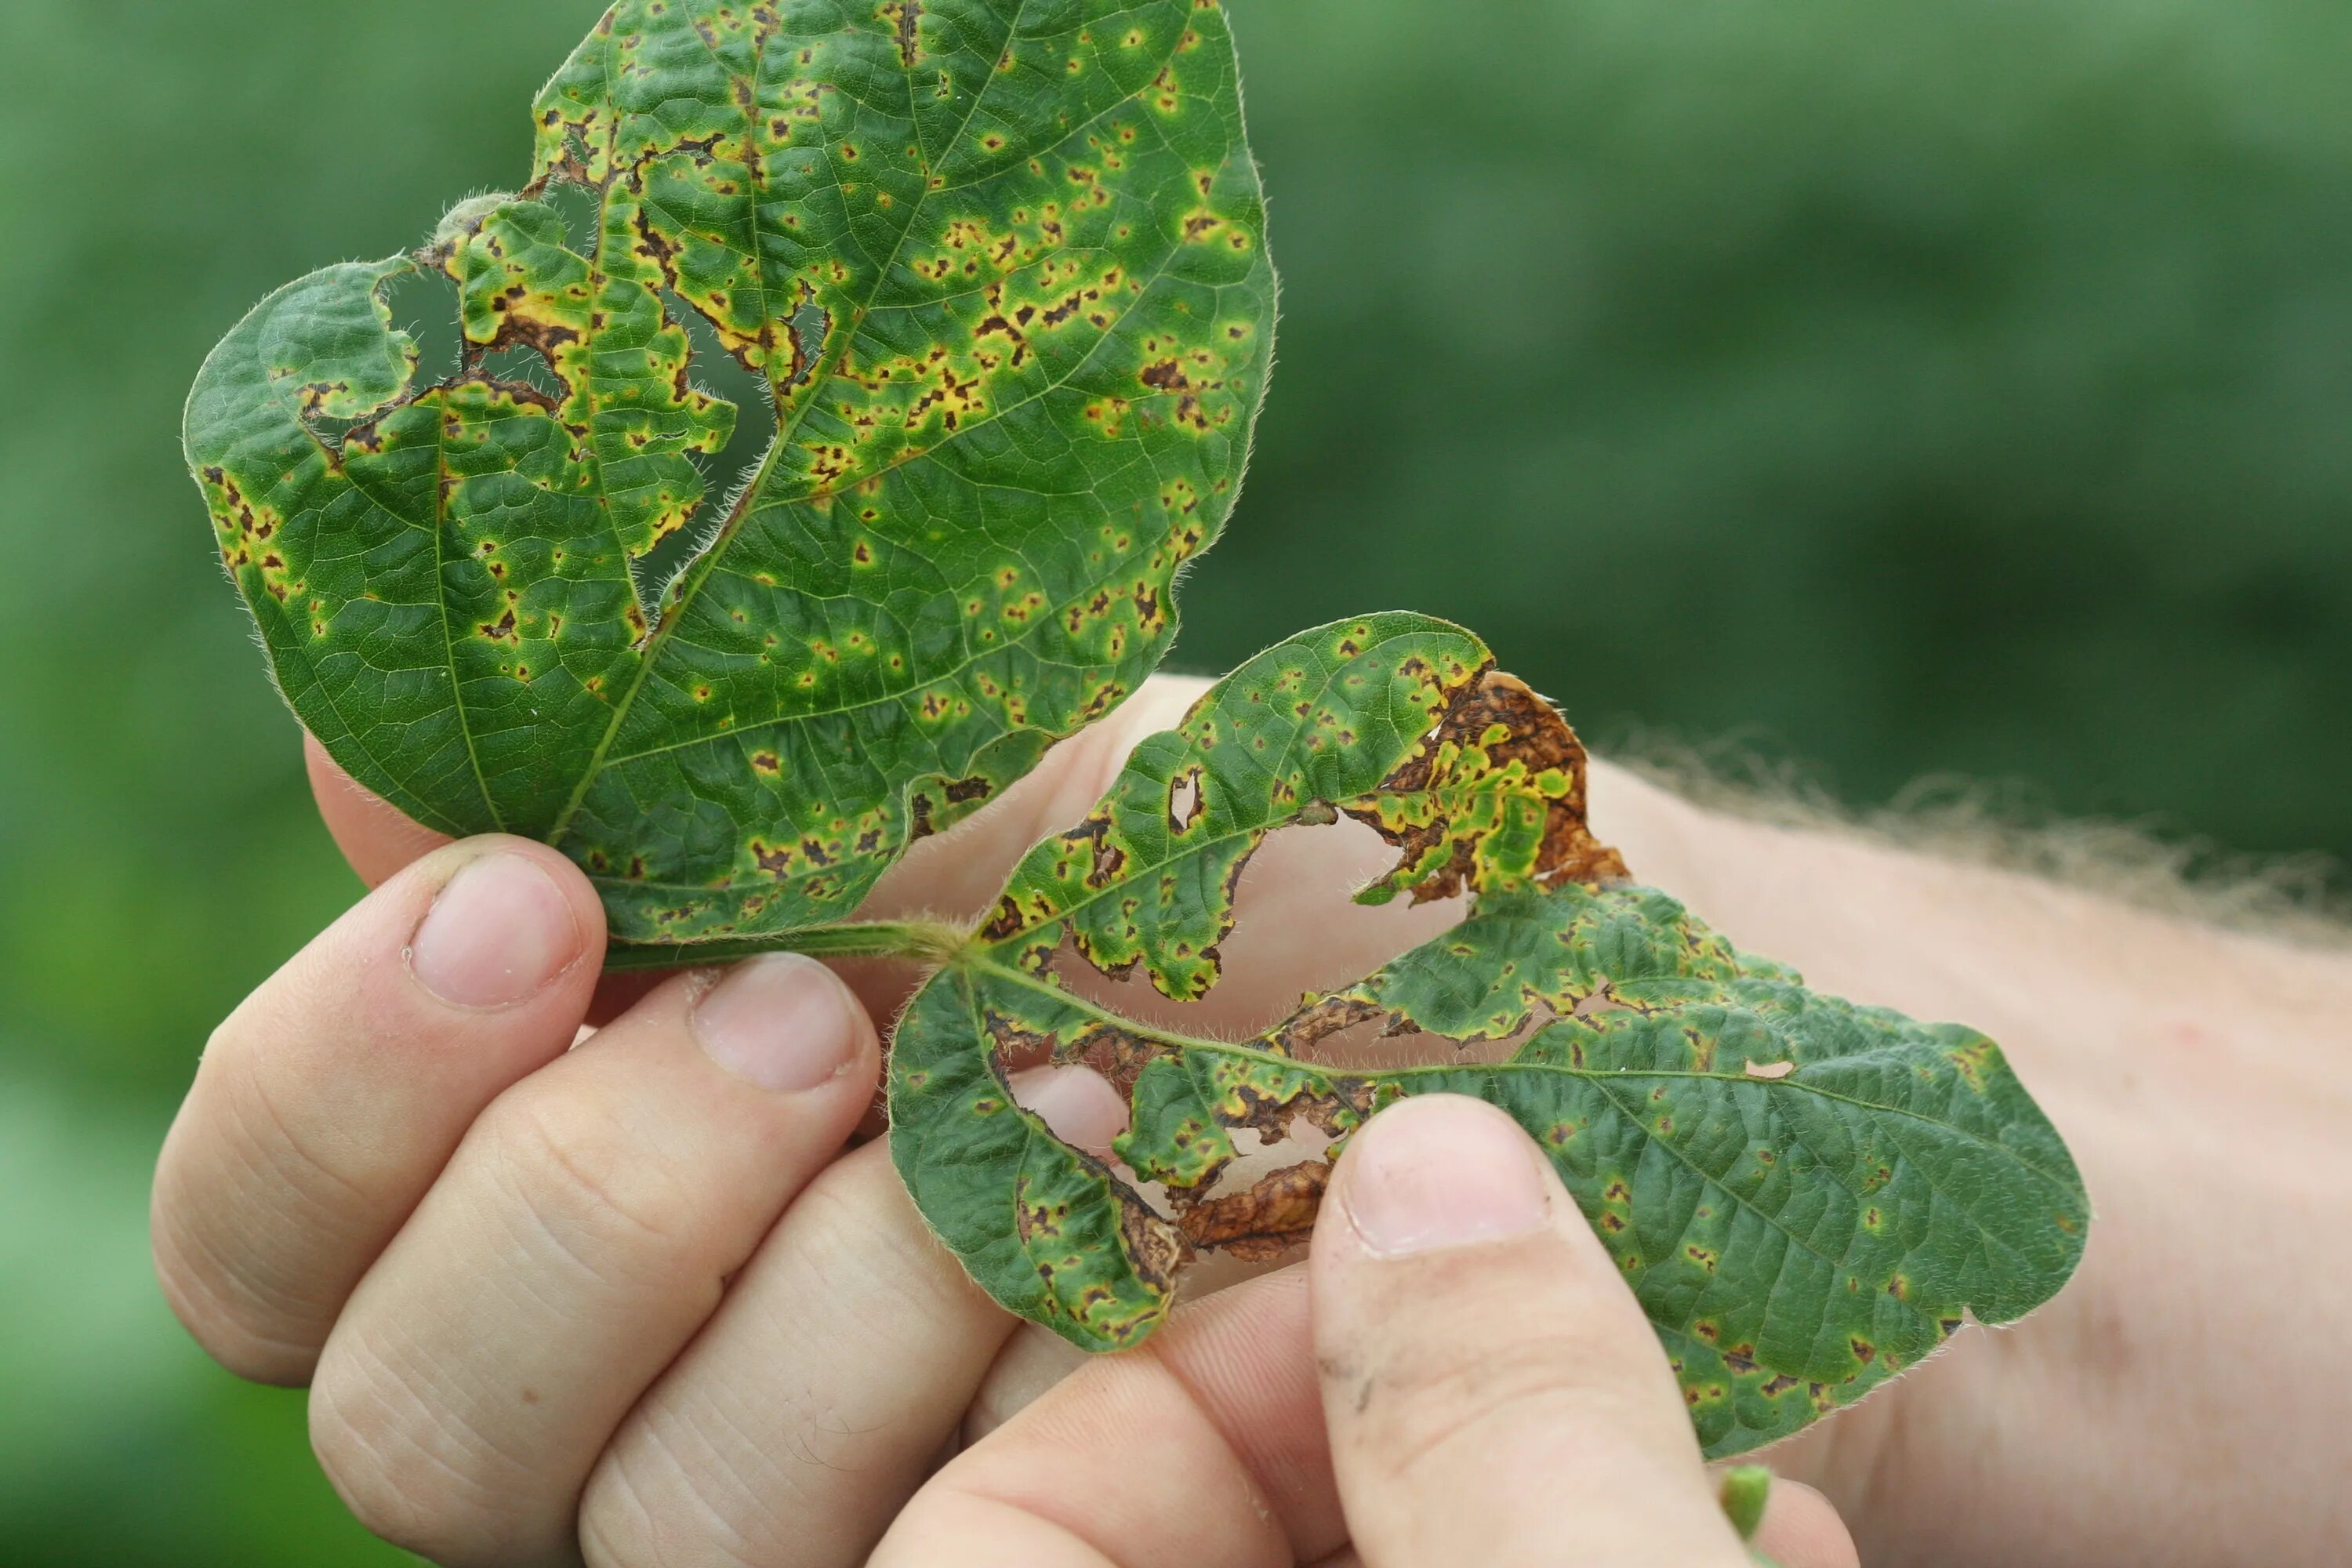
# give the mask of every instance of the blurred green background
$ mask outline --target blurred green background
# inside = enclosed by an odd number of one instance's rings
[[[1413,606],[1468,621],[1601,740],[1640,726],[1755,739],[1815,763],[1845,797],[1867,805],[1929,770],[2028,778],[2057,809],[2145,816],[2247,852],[2352,848],[2352,8],[2321,0],[1234,0],[1286,287],[1281,365],[1241,514],[1189,587],[1183,663],[1219,668],[1299,625],[1372,607]],[[209,1025],[355,891],[308,809],[291,723],[271,695],[176,453],[179,402],[204,351],[267,289],[323,262],[413,245],[455,196],[524,177],[527,96],[596,16],[599,0],[8,0],[0,9],[0,1563],[332,1567],[398,1560],[349,1526],[309,1462],[299,1395],[241,1388],[182,1342],[146,1277],[143,1195],[150,1156]]]

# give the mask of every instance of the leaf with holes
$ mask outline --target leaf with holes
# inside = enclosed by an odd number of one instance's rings
[[[352,775],[424,824],[457,835],[503,828],[562,846],[598,885],[625,963],[780,948],[902,952],[939,963],[898,1029],[890,1076],[893,1156],[928,1219],[997,1299],[1092,1350],[1135,1344],[1165,1316],[1182,1262],[1202,1250],[1270,1258],[1307,1234],[1336,1150],[1381,1104],[1437,1089],[1476,1094],[1509,1110],[1549,1154],[1659,1328],[1711,1453],[1768,1442],[1862,1394],[1933,1351],[1968,1315],[2007,1321],[2054,1293],[2080,1258],[2087,1207],[2066,1152],[1989,1040],[1811,993],[1786,968],[1742,954],[1627,868],[1586,826],[1584,752],[1561,719],[1458,627],[1407,614],[1368,617],[1294,637],[1218,684],[1179,729],[1146,741],[1084,824],[1035,847],[978,931],[844,920],[905,845],[971,812],[1140,683],[1174,635],[1174,580],[1230,513],[1270,363],[1274,285],[1230,37],[1216,0],[620,0],[538,99],[535,176],[520,195],[470,198],[415,254],[323,268],[265,299],[206,361],[189,401],[184,446],[286,699]],[[1123,1017],[1064,982],[1077,961],[1189,1002],[1218,984],[1241,871],[1271,832],[1350,818],[1398,850],[1362,901],[1462,900],[1459,925],[1244,1042],[1193,1038]],[[1008,1073],[1049,1059],[1099,1070],[1131,1108],[1112,1162],[1066,1147],[1013,1098]],[[709,472],[740,413],[695,382],[698,333],[754,379],[774,432],[740,485]],[[392,290],[427,279],[455,290],[460,355],[439,375],[394,320]],[[1336,1050],[1360,1034],[1416,1045],[1421,1065],[1370,1070]]]
[[[1584,821],[1585,754],[1564,721],[1458,627],[1393,614],[1328,626],[1279,645],[1216,685],[1177,729],[1147,740],[1085,823],[1038,846],[1016,869],[991,921],[926,984],[897,1031],[890,1078],[893,1157],[928,1220],[998,1301],[1091,1351],[1134,1345],[1164,1318],[1183,1262],[1204,1250],[1268,1258],[1307,1237],[1338,1146],[1377,1109],[1408,1094],[1465,1092],[1506,1109],[1544,1148],[1658,1329],[1709,1454],[1733,1454],[1778,1438],[1861,1396],[1936,1350],[1965,1319],[2008,1322],[2053,1296],[2081,1257],[2089,1210],[2067,1151],[1987,1038],[1812,993],[1784,967],[1742,954],[1664,893],[1636,885]],[[1065,952],[1114,976],[1139,970],[1165,995],[1196,999],[1216,983],[1241,868],[1270,832],[1346,817],[1370,824],[1401,851],[1396,869],[1359,897],[1466,898],[1460,925],[1244,1043],[1190,1037],[1128,1019],[1063,984]],[[1129,1101],[1130,1123],[1108,1163],[1066,1145],[1012,1096],[1010,1073],[1045,1061],[1093,1068]],[[1328,1064],[1334,1036],[1409,1036],[1424,1065],[1365,1071]]]
[[[666,943],[787,931],[845,914],[904,845],[971,810],[1137,686],[1170,644],[1178,568],[1214,539],[1236,496],[1270,358],[1275,288],[1226,22],[1214,0],[620,0],[538,99],[535,177],[522,195],[465,202],[416,255],[324,268],[272,294],[224,340],[201,371],[187,410],[184,447],[284,696],[351,774],[422,823],[456,835],[502,828],[560,845],[595,879],[619,938]],[[691,317],[766,386],[776,436],[731,501],[704,471],[738,415],[693,383]],[[427,382],[387,290],[425,274],[455,285],[465,348],[453,374]],[[707,533],[675,576],[655,570],[665,539]]]

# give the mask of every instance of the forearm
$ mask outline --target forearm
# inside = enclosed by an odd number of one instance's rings
[[[1745,947],[1796,964],[1816,986],[1923,1016],[1965,1020],[1998,1038],[2075,1151],[2100,1215],[2079,1278],[2054,1304],[2013,1331],[1972,1333],[1896,1390],[1830,1426],[1793,1460],[1837,1498],[1873,1563],[2187,1563],[2326,1562],[2352,1537],[2352,1508],[2342,1497],[2338,1434],[2352,1418],[2352,1391],[2328,1361],[2320,1317],[2352,1293],[2352,1247],[2326,1205],[2352,1182],[2352,1098],[2343,1069],[2352,1039],[2352,955],[2222,932],[2015,873],[1916,854],[1837,830],[1780,827],[1697,808],[1622,771],[1595,769],[1592,815],[1642,879],[1670,889]]]

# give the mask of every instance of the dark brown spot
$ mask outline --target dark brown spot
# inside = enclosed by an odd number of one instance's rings
[[[1244,1261],[1266,1261],[1307,1242],[1332,1168],[1319,1158],[1272,1172],[1244,1192],[1180,1206],[1176,1225],[1186,1240],[1196,1248],[1225,1251]]]

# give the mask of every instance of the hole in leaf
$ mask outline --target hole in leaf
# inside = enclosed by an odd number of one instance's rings
[[[736,424],[729,442],[718,454],[695,459],[707,479],[704,498],[690,524],[660,542],[636,563],[640,583],[664,589],[708,547],[729,516],[743,487],[750,483],[776,433],[776,422],[770,390],[763,377],[747,369],[722,347],[707,320],[675,296],[665,293],[664,301],[673,319],[684,323],[691,342],[689,376],[697,387],[736,405]]]
[[[484,355],[480,363],[482,373],[494,380],[530,386],[553,399],[561,399],[563,389],[543,355],[535,349],[525,345],[513,345]]]
[[[593,255],[600,233],[601,195],[594,188],[567,181],[552,182],[536,198],[555,210],[562,220],[572,248],[583,255]]]
[[[457,375],[463,340],[457,314],[457,289],[447,275],[420,267],[414,274],[393,281],[386,295],[394,325],[410,335],[418,352],[418,368],[413,386],[419,389],[437,385]]]
[[[1201,772],[1194,767],[1177,776],[1171,783],[1169,805],[1170,823],[1172,830],[1181,833],[1188,829],[1198,817],[1202,809]]]
[[[1201,1194],[1206,1198],[1246,1190],[1258,1180],[1284,1167],[1323,1156],[1335,1140],[1303,1115],[1293,1115],[1283,1123],[1278,1136],[1271,1136],[1246,1125],[1229,1130],[1236,1156]]]

